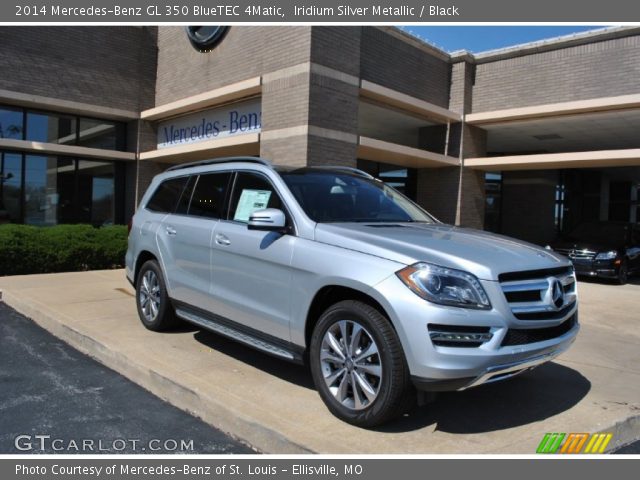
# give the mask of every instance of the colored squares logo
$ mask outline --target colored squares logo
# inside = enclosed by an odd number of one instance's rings
[[[587,454],[603,454],[612,437],[612,433],[597,433],[593,434],[585,433],[546,433],[538,446],[536,453],[545,454],[576,454],[580,453]]]

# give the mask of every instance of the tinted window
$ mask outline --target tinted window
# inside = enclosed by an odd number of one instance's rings
[[[0,138],[23,139],[23,114],[21,110],[9,108],[10,107],[0,107]]]
[[[117,150],[124,150],[124,124],[112,121],[83,118],[79,119],[78,145],[94,148]]]
[[[226,194],[228,187],[231,173],[226,172],[224,173],[217,173],[200,175],[195,186],[188,213],[192,215],[210,218],[222,218],[224,215],[224,206]]]
[[[316,222],[424,222],[431,223],[435,221],[427,213],[407,198],[382,182],[373,180],[354,174],[322,170],[309,168],[280,172],[283,179],[309,217]]]
[[[71,145],[75,145],[77,140],[76,131],[76,117],[56,114],[33,112],[27,112],[27,120],[26,139],[41,142]]]
[[[181,194],[186,184],[188,177],[180,177],[167,180],[161,183],[145,207],[149,210],[161,213],[165,213],[174,212]]]
[[[188,212],[189,205],[195,184],[197,183],[198,175],[194,175],[189,177],[188,176],[188,180],[181,194],[176,208],[174,213],[179,214],[187,214]]]
[[[282,203],[272,184],[263,175],[246,172],[242,172],[238,174],[235,184],[230,206],[229,215],[230,219],[244,223],[248,222],[249,217],[254,211],[269,208],[283,209]]]

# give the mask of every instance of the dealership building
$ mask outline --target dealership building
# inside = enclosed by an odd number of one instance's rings
[[[64,27],[0,27],[0,221],[44,225],[81,222],[97,225],[127,222],[153,176],[174,164],[224,156],[259,155],[278,164],[294,166],[341,165],[361,168],[398,188],[444,222],[485,229],[543,244],[580,222],[595,219],[640,222],[640,27],[613,27],[477,54],[465,52],[447,53],[394,27],[285,26],[179,27]]]

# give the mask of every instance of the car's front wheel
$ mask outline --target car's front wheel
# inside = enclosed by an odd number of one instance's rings
[[[143,264],[138,274],[136,284],[136,301],[139,317],[144,326],[148,329],[154,331],[159,331],[166,330],[175,326],[178,321],[176,317],[167,292],[166,285],[162,271],[156,260],[149,260]]]
[[[616,279],[618,284],[621,285],[625,285],[628,281],[628,263],[626,259],[624,259],[621,264],[618,270],[617,278]]]
[[[331,412],[344,421],[362,427],[372,427],[386,422],[403,413],[410,407],[415,399],[402,347],[396,333],[387,318],[374,308],[362,302],[349,300],[337,303],[324,312],[315,326],[310,343],[310,363],[315,385],[321,397]]]

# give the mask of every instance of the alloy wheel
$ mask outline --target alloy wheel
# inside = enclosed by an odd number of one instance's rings
[[[371,334],[361,325],[354,321],[348,320],[339,320],[329,327],[324,335],[320,351],[320,363],[325,382],[329,390],[336,400],[346,407],[353,410],[361,410],[371,405],[377,397],[382,383],[382,367],[381,356],[377,345]]]
[[[147,270],[144,274],[140,285],[139,300],[142,313],[147,322],[152,322],[157,317],[160,307],[160,286],[158,278],[156,274],[153,270]]]

